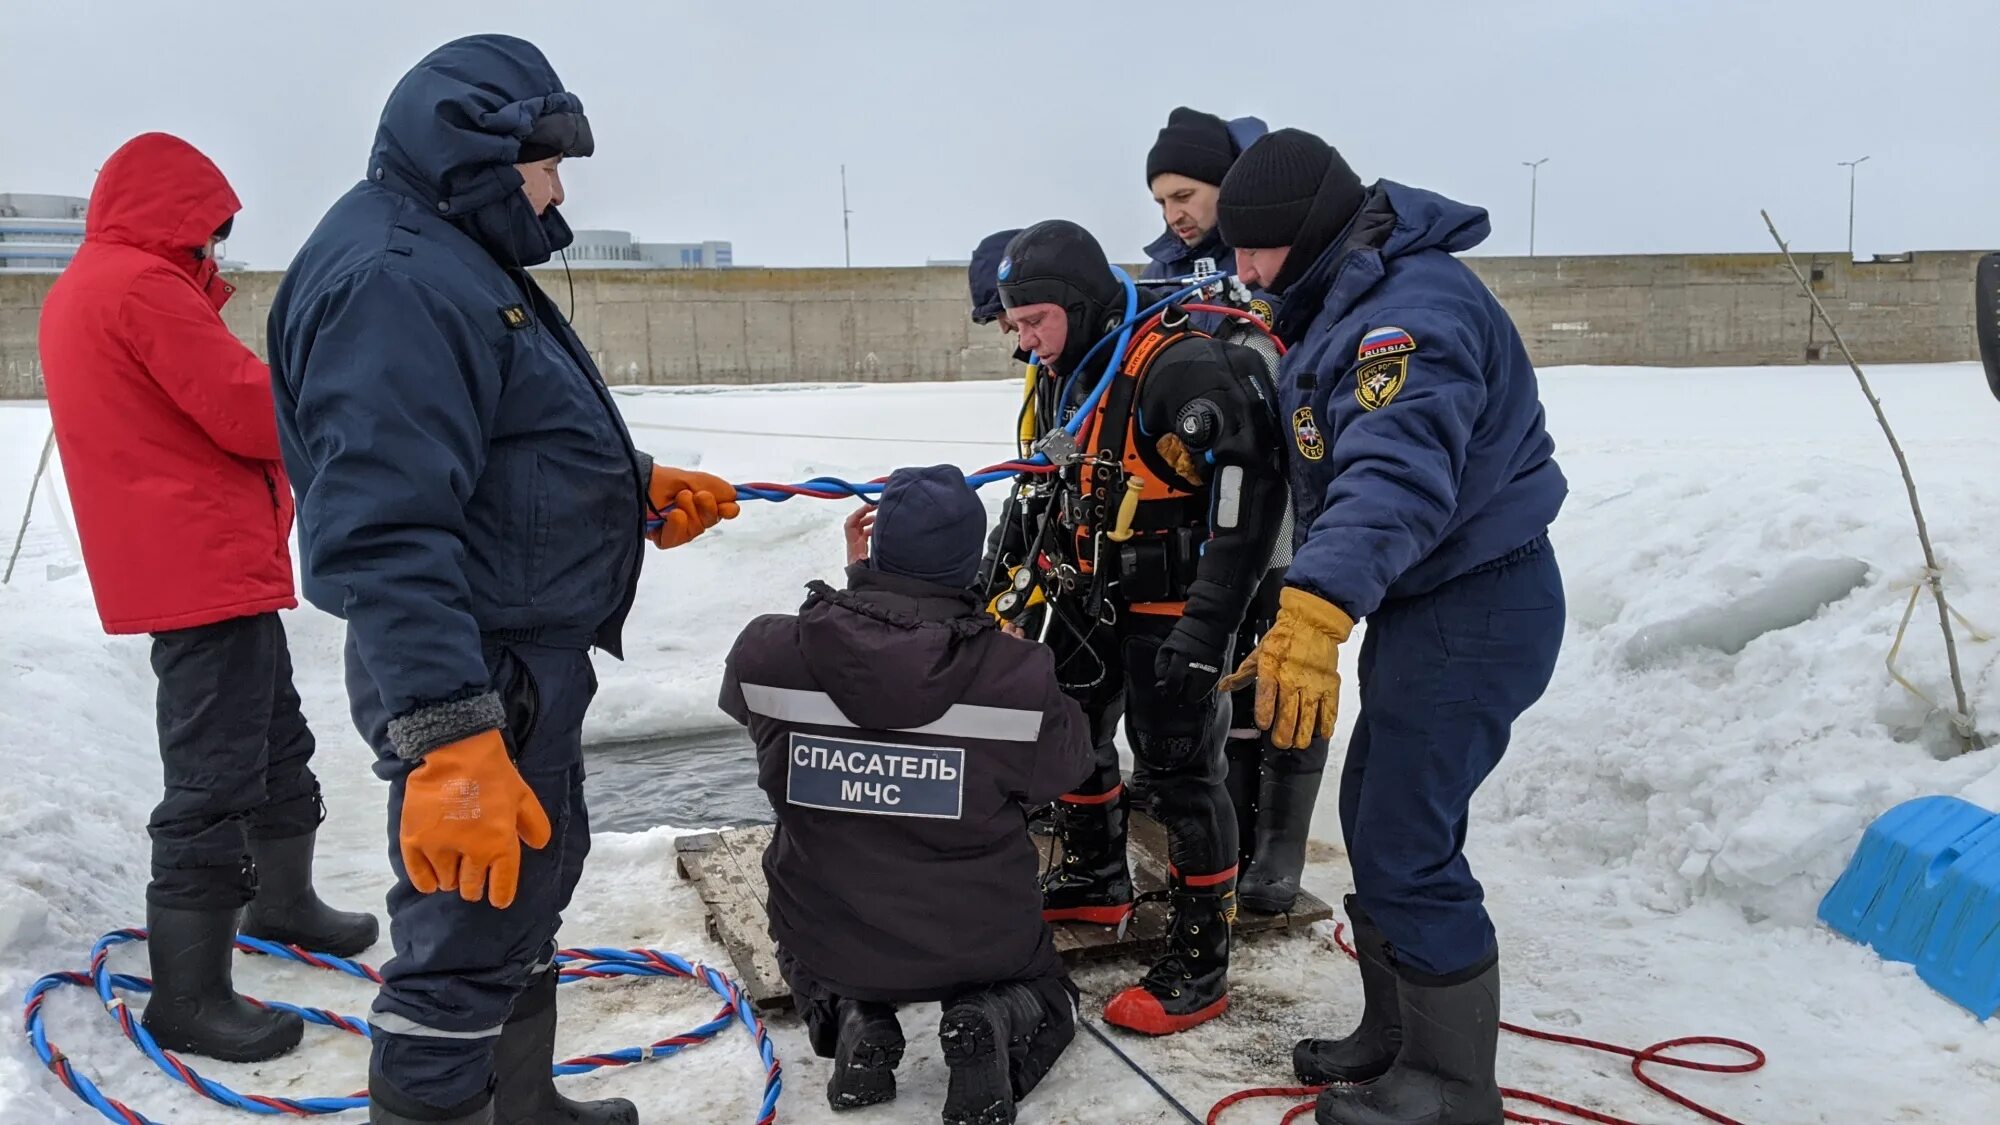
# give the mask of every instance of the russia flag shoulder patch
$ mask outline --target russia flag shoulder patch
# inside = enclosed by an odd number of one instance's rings
[[[1382,327],[1371,330],[1362,337],[1357,353],[1357,360],[1364,361],[1417,351],[1415,340],[1407,331],[1397,327]]]

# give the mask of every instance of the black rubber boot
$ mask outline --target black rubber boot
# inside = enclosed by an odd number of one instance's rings
[[[579,1103],[563,1097],[555,1088],[552,1071],[557,1013],[556,999],[557,973],[553,968],[537,973],[517,1001],[494,1046],[495,1089],[493,1103],[496,1125],[637,1125],[639,1118],[635,1105],[622,1098]]]
[[[1474,975],[1446,984],[1414,983],[1406,972],[1398,980],[1399,1011],[1405,1037],[1398,1059],[1380,1079],[1363,1086],[1329,1088],[1318,1098],[1315,1119],[1320,1125],[1500,1125],[1503,1119],[1502,1099],[1495,1077],[1499,1014],[1499,972],[1497,958]]]
[[[1103,1016],[1113,1025],[1151,1035],[1175,1034],[1220,1015],[1228,1008],[1228,967],[1231,923],[1235,915],[1234,878],[1210,885],[1189,886],[1182,875],[1172,875],[1169,896],[1171,908],[1165,951],[1137,985],[1114,996],[1107,1004]]]
[[[308,950],[351,959],[375,944],[380,932],[377,919],[370,913],[336,911],[318,898],[313,885],[312,870],[316,832],[278,839],[250,839],[249,846],[258,876],[258,893],[242,914],[241,933],[280,944],[296,945]]]
[[[1061,861],[1042,878],[1043,914],[1046,921],[1080,921],[1115,926],[1125,922],[1136,902],[1126,857],[1128,794],[1121,789],[1111,800],[1088,804],[1065,796],[1056,806],[1056,845]]]
[[[1069,1011],[1051,1012],[1034,986],[1010,982],[953,1001],[940,1018],[939,1039],[949,1070],[948,1092],[942,1114],[943,1125],[1013,1125],[1017,1103],[1036,1086],[1074,1035],[1074,1019]]]
[[[1389,958],[1387,941],[1353,896],[1348,896],[1345,903],[1359,960],[1364,1008],[1358,1028],[1341,1039],[1303,1039],[1296,1044],[1293,1057],[1295,1072],[1300,1080],[1309,1085],[1366,1083],[1381,1077],[1394,1063],[1402,1042],[1397,977]]]
[[[896,1098],[895,1069],[902,1059],[906,1042],[894,1009],[890,1004],[858,1001],[843,997],[836,1000],[837,1032],[832,1074],[827,1085],[828,1106],[837,1111],[882,1103]]]
[[[1258,808],[1251,857],[1239,884],[1243,908],[1260,914],[1278,914],[1291,910],[1299,893],[1313,813],[1324,771],[1327,751],[1326,740],[1317,740],[1301,751],[1265,750],[1260,780]]]
[[[258,1062],[284,1055],[300,1043],[305,1022],[297,1014],[260,1008],[234,992],[232,968],[238,910],[185,910],[147,905],[148,946],[154,987],[140,1022],[163,1049],[232,1062]]]
[[[1246,869],[1251,865],[1260,842],[1261,779],[1268,774],[1263,767],[1263,742],[1260,734],[1256,737],[1231,737],[1225,745],[1226,774],[1225,785],[1236,816],[1239,845],[1238,866]],[[1244,906],[1250,905],[1246,897]]]

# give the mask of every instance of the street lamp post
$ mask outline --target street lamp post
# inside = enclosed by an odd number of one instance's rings
[[[1531,170],[1531,204],[1530,225],[1529,256],[1535,256],[1535,237],[1538,202],[1538,171],[1540,166],[1550,159],[1545,157],[1538,160],[1520,162]]]
[[[846,268],[851,268],[851,247],[849,218],[852,213],[848,206],[848,197],[844,163],[840,168],[842,203],[844,260]]]
[[[1865,155],[1855,160],[1837,162],[1838,166],[1848,167],[1850,171],[1850,191],[1848,233],[1848,253],[1851,261],[1854,255],[1855,195],[1855,174],[1859,164],[1868,160],[1869,156]]]

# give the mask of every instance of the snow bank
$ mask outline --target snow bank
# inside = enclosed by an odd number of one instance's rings
[[[1870,818],[1907,796],[1948,792],[2000,808],[2000,760],[1993,751],[1941,762],[1942,720],[1889,678],[1883,663],[1921,565],[1901,484],[1871,416],[1844,370],[1564,370],[1545,373],[1550,422],[1573,493],[1554,534],[1572,611],[1563,655],[1549,694],[1519,725],[1513,751],[1477,802],[1469,847],[1503,938],[1510,1017],[1633,1043],[1700,1031],[1743,1036],[1773,1049],[1771,1068],[1750,1080],[1676,1075],[1673,1083],[1756,1122],[1985,1121],[2000,1098],[2000,1040],[1914,979],[1812,924],[1811,913]],[[0,989],[15,997],[39,972],[76,965],[96,933],[137,920],[147,871],[144,825],[158,786],[145,641],[100,636],[73,550],[48,507],[39,508],[15,587],[0,591],[0,746],[9,770],[0,794]],[[620,403],[650,453],[736,477],[874,476],[893,465],[951,460],[971,469],[1006,456],[1017,387],[1001,384],[621,392]],[[621,662],[603,659],[590,739],[654,736],[721,725],[713,704],[722,653],[750,615],[797,606],[805,580],[838,573],[844,504],[759,504],[688,549],[650,557]],[[1915,465],[1950,593],[1971,621],[2000,628],[2000,483],[1992,478],[1994,408],[1973,365],[1877,370],[1875,380]],[[1283,1077],[1293,1037],[1342,1030],[1358,1013],[1358,990],[1342,958],[1284,943],[1243,949],[1232,1015],[1178,1037],[1120,1044],[1192,1106]],[[336,622],[308,609],[286,617],[332,815],[322,832],[322,882],[343,906],[379,905],[384,887],[382,793],[344,713]],[[727,963],[705,934],[697,897],[672,874],[670,829],[633,836],[601,834],[562,938],[611,945],[648,944]],[[1647,626],[1747,596],[1805,559],[1860,559],[1867,581],[1799,624],[1760,635],[1733,654],[1694,648],[1632,670],[1623,650]],[[750,1121],[758,1075],[746,1038],[736,1033],[685,1058],[575,1083],[636,1098],[653,1120]],[[107,1087],[160,1119],[206,1123],[239,1119],[168,1086],[79,993],[50,1004],[51,1031]],[[624,1046],[701,1021],[710,1005],[696,988],[660,982],[566,990],[561,1048]],[[1151,1093],[1091,1040],[1083,1038],[1022,1112],[1024,1124],[1172,1121]],[[1509,1084],[1550,1091],[1640,1121],[1694,1121],[1633,1086],[1617,1063],[1508,1038],[1501,1060]],[[366,1061],[358,1044],[315,1032],[306,1052],[257,1067],[213,1067],[241,1088],[302,1094],[353,1088]],[[0,1122],[87,1120],[15,1039],[0,1055]],[[47,421],[37,406],[0,407],[0,526],[13,526]],[[909,1011],[902,1100],[877,1121],[934,1121],[944,1071],[928,1041],[936,1014]],[[368,990],[343,979],[243,961],[246,990],[363,1012]],[[774,1028],[787,1079],[783,1121],[832,1122],[820,1093],[827,1073],[792,1024]],[[1348,887],[1332,782],[1323,791],[1306,883],[1333,901]],[[1959,635],[1967,686],[1988,737],[2000,736],[1999,645]],[[1903,645],[1902,672],[1932,699],[1949,699],[1933,611],[1922,606]],[[1133,972],[1113,964],[1080,975],[1091,1009]]]

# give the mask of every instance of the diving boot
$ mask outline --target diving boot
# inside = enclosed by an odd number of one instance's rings
[[[858,1001],[843,997],[836,1000],[837,1028],[832,1074],[827,1085],[828,1106],[837,1111],[882,1103],[896,1098],[895,1070],[904,1055],[905,1040],[894,1009],[890,1004]]]
[[[562,1096],[555,1088],[552,1072],[557,1015],[556,992],[559,977],[554,967],[537,972],[516,1002],[494,1045],[493,1063],[496,1083],[493,1099],[495,1125],[637,1125],[639,1117],[634,1103],[620,1098],[578,1103]]]
[[[1068,794],[1059,800],[1056,815],[1056,845],[1061,861],[1042,878],[1043,917],[1048,922],[1076,921],[1115,926],[1128,920],[1136,900],[1126,858],[1128,796],[1121,785],[1101,795]]]
[[[1498,1125],[1503,1119],[1502,1097],[1494,1075],[1499,1023],[1499,970],[1497,956],[1482,967],[1447,984],[1417,983],[1405,972],[1397,981],[1400,1018],[1405,1035],[1397,1060],[1377,1081],[1361,1086],[1330,1088],[1319,1096],[1314,1119],[1321,1125]]]
[[[1395,1061],[1402,1042],[1397,977],[1389,957],[1387,940],[1351,894],[1345,904],[1359,961],[1364,1007],[1358,1028],[1340,1039],[1305,1039],[1296,1043],[1293,1056],[1295,1072],[1301,1082],[1312,1085],[1367,1083],[1381,1077]]]
[[[301,1042],[304,1022],[298,1014],[258,1007],[233,990],[232,963],[238,911],[234,909],[183,910],[149,904],[147,908],[148,949],[154,986],[140,1022],[162,1049],[232,1062],[259,1062],[286,1054]]]
[[[373,913],[336,911],[319,899],[313,886],[312,871],[316,831],[277,839],[250,839],[249,848],[258,875],[258,892],[243,914],[240,931],[245,935],[343,958],[352,958],[375,944],[380,927]]]
[[[1074,1015],[1068,1010],[1051,1012],[1033,985],[1012,982],[978,992],[954,1001],[941,1016],[939,1031],[941,1049],[949,1069],[948,1091],[942,1114],[943,1125],[1011,1125],[1016,1119],[1016,1104],[1038,1084],[1074,1036]]]
[[[1323,774],[1326,752],[1325,740],[1320,740],[1301,751],[1271,750],[1264,761],[1259,782],[1259,797],[1251,857],[1240,882],[1242,908],[1259,914],[1280,914],[1291,910],[1298,896],[1313,813]]]
[[[1104,1008],[1107,1023],[1154,1036],[1181,1032],[1222,1014],[1229,1004],[1227,975],[1231,925],[1236,911],[1233,868],[1220,876],[1192,877],[1171,872],[1168,896],[1171,908],[1165,951],[1138,984],[1114,996]]]

